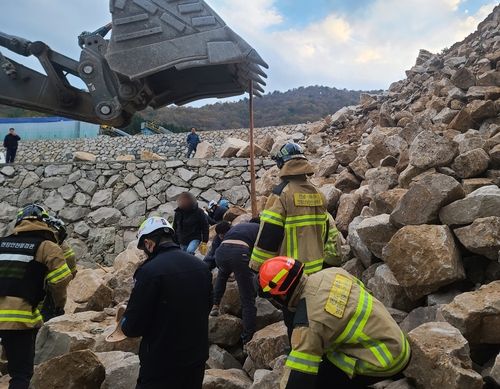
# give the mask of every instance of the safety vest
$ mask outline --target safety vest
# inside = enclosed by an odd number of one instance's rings
[[[45,298],[44,281],[48,268],[43,264],[35,260],[35,256],[40,245],[45,239],[38,237],[25,237],[17,235],[12,235],[0,240],[0,296],[18,297],[29,301],[34,308]]]

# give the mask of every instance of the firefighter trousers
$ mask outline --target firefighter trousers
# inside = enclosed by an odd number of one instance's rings
[[[0,330],[0,336],[2,343],[8,362],[8,371],[11,378],[9,385],[9,389],[28,389],[34,370],[35,344],[38,329],[31,329],[29,330]]]

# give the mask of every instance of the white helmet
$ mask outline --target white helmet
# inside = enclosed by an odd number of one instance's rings
[[[209,209],[216,205],[217,205],[217,201],[212,200],[208,203],[208,207]]]
[[[150,234],[160,229],[162,229],[167,233],[174,235],[174,230],[169,222],[163,217],[155,216],[148,219],[142,223],[140,227],[137,235],[138,243],[138,249],[141,244],[141,239],[145,236]]]

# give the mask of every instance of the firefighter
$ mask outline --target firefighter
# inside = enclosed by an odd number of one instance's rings
[[[287,359],[284,376],[281,383],[280,389],[326,389],[334,387],[338,389],[365,388],[383,380],[404,378],[401,373],[409,362],[410,356],[409,344],[401,330],[382,303],[370,295],[361,282],[341,268],[331,268],[309,276],[304,273],[304,265],[298,261],[283,256],[266,261],[254,281],[257,292],[263,297],[276,299],[296,312],[291,345],[292,349]]]
[[[334,219],[332,215],[328,212],[329,226],[328,238],[325,245],[324,258],[324,263],[323,268],[336,267],[340,267],[342,264],[342,251],[341,253],[342,238],[341,234],[338,230]]]
[[[67,231],[65,223],[61,220],[54,217],[50,216],[46,223],[57,232],[58,243],[62,250],[67,264],[72,274],[72,280],[76,275],[77,271],[75,254],[74,252],[66,240],[67,236]],[[47,322],[53,318],[64,314],[64,311],[59,310],[56,306],[49,290],[46,290],[47,294],[40,310],[44,321]]]
[[[314,186],[308,180],[308,176],[314,175],[314,169],[306,158],[302,149],[297,143],[286,143],[273,158],[280,169],[280,175],[281,183],[272,191],[261,217],[261,224],[257,241],[251,256],[250,267],[257,272],[265,261],[276,256],[285,256],[299,260],[304,264],[304,273],[312,274],[323,269],[324,264],[325,244],[328,238],[329,221],[325,196]],[[285,306],[284,317],[290,336],[293,329],[293,313],[287,311]]]
[[[63,312],[66,301],[66,288],[71,278],[71,272],[66,263],[63,252],[57,243],[57,239],[53,229],[47,223],[49,215],[40,205],[31,205],[24,208],[18,215],[13,235],[0,239],[0,336],[8,362],[8,368],[11,379],[9,389],[28,389],[30,380],[33,375],[33,367],[35,351],[35,341],[38,330],[43,324],[42,317],[37,307],[45,296],[45,284],[49,288],[57,308]]]

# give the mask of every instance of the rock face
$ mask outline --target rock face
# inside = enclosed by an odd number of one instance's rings
[[[490,162],[490,158],[488,154],[482,149],[476,149],[467,152],[458,156],[451,166],[459,178],[469,178],[474,177],[482,173],[487,170]]]
[[[73,161],[76,162],[93,162],[96,160],[96,156],[90,153],[80,151],[73,153]]]
[[[438,226],[422,225],[420,226],[407,226],[398,231],[383,250],[383,260],[390,267],[399,283],[405,288],[407,294],[412,300],[416,300],[438,289],[443,286],[465,278],[465,272],[461,260],[461,255],[456,245],[450,229],[446,226]]]
[[[246,373],[241,370],[233,369],[227,370],[223,370],[211,369],[206,371],[203,383],[203,389],[217,389],[221,388],[228,389],[248,389],[252,384],[252,380],[248,377]]]
[[[457,201],[441,209],[439,216],[442,223],[449,225],[467,225],[472,223],[477,219],[492,216],[496,216],[500,217],[500,190],[496,185],[482,187],[471,193],[466,198]]]
[[[410,300],[404,288],[398,282],[388,265],[382,265],[377,267],[373,277],[369,281],[367,286],[372,292],[374,296],[383,303],[386,307],[390,307],[402,311],[409,312],[415,308],[418,304]]]
[[[247,345],[247,350],[248,354],[253,361],[256,369],[268,369],[272,361],[282,354],[284,348],[289,346],[287,330],[283,322],[281,322],[269,326],[257,332],[252,339]]]
[[[390,215],[385,214],[363,220],[357,227],[357,232],[362,240],[377,258],[382,258],[382,250],[389,242],[397,230],[390,222]]]
[[[460,228],[455,230],[455,234],[463,245],[469,250],[477,254],[483,255],[492,260],[497,260],[500,249],[500,217],[495,216],[493,217],[483,218],[475,220],[473,224],[469,226]]]
[[[443,308],[443,315],[447,322],[456,327],[469,342],[473,344],[500,344],[500,330],[498,326],[500,319],[500,281],[495,281],[488,285],[483,286],[477,291],[465,293],[456,296],[453,302]]]
[[[243,148],[247,146],[247,142],[234,138],[228,138],[225,142],[220,149],[218,154],[217,157],[220,158],[228,158],[235,157],[238,152]]]
[[[450,389],[481,389],[483,385],[482,377],[472,369],[472,362],[468,343],[456,328],[447,323],[434,323],[425,324],[410,332],[408,338],[412,351],[412,357],[409,367],[405,370],[405,375],[415,380],[419,389],[435,388]]]
[[[449,165],[453,160],[457,154],[458,150],[458,145],[451,140],[440,136],[428,131],[424,131],[417,136],[411,145],[410,150],[410,164],[415,167],[422,169],[429,169]]]
[[[49,388],[56,389],[81,389],[100,388],[105,379],[105,368],[94,353],[88,350],[78,351],[55,358],[48,362],[44,362],[35,368],[35,372],[29,388],[38,389],[45,389]]]
[[[397,227],[400,228],[406,225],[433,224],[439,222],[439,212],[442,207],[465,197],[465,193],[460,183],[451,177],[441,174],[433,174],[423,178],[412,185],[409,191],[400,200],[390,218],[391,222]]]
[[[194,157],[194,158],[201,159],[209,159],[213,157],[215,149],[213,145],[206,141],[204,141],[199,144],[198,144],[196,153]]]

